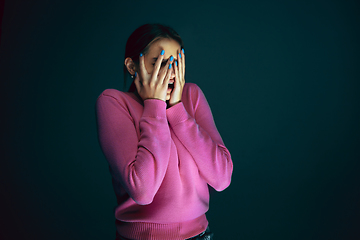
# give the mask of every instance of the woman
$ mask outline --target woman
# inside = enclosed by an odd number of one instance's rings
[[[99,97],[96,104],[100,145],[109,164],[118,205],[115,210],[117,239],[137,239],[141,240],[158,239],[212,239],[205,214],[209,206],[209,185],[218,191],[224,190],[230,183],[233,166],[230,154],[223,142],[215,126],[211,112],[203,93],[197,85],[185,82],[185,55],[181,38],[172,28],[156,24],[146,24],[135,30],[127,41],[125,56],[125,73],[130,75],[134,80],[128,93],[112,89],[105,90]]]

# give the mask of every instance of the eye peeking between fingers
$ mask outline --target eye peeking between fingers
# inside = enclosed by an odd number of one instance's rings
[[[166,65],[167,61],[168,60],[163,60],[161,64],[161,67],[164,67]],[[157,62],[155,62],[151,65],[155,66],[155,63]]]

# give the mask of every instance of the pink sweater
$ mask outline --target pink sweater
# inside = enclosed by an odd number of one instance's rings
[[[167,109],[164,101],[153,99],[142,101],[133,93],[119,91],[114,89],[107,89],[99,97],[96,104],[99,140],[102,149],[109,164],[118,204],[115,210],[117,231],[121,236],[132,239],[185,239],[197,235],[206,229],[208,223],[205,216],[209,206],[209,185],[218,191],[222,191],[229,186],[233,168],[231,157],[217,130],[208,104],[201,90],[197,85],[190,83],[185,83],[181,102]]]

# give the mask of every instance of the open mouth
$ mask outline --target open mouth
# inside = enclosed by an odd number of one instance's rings
[[[171,82],[169,82],[168,86],[168,90],[172,90],[174,87],[174,82],[169,83]]]

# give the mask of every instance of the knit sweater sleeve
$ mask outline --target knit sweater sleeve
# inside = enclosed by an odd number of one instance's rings
[[[228,187],[231,181],[233,166],[230,153],[225,146],[219,133],[216,128],[210,108],[203,93],[199,87],[191,83],[189,88],[183,97],[191,99],[193,110],[194,110],[193,117],[187,112],[182,102],[175,105],[167,110],[167,116],[169,123],[175,134],[192,156],[196,163],[200,173],[207,183],[217,191],[221,191]]]
[[[96,103],[96,107],[99,142],[106,158],[109,163],[113,180],[121,184],[129,195],[137,204],[144,205],[151,203],[163,180],[168,164],[170,153],[170,132],[166,116],[166,102],[154,99],[145,100],[143,112],[139,122],[139,127],[140,131],[137,131],[135,124],[130,112],[123,99],[109,94],[105,90],[99,97]]]

